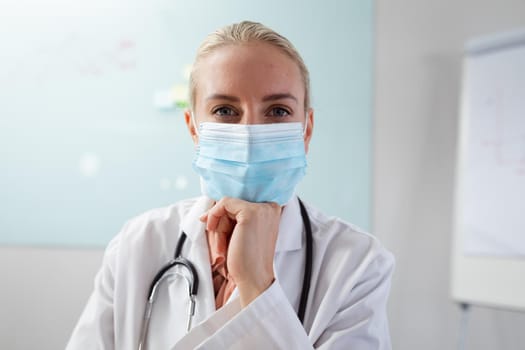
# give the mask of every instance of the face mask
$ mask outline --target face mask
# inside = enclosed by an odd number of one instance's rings
[[[305,174],[306,162],[302,123],[280,123],[251,125],[216,123],[207,122],[201,124],[199,130],[199,143],[193,163],[193,169],[201,176],[201,189],[203,194],[215,200],[219,200],[225,196],[242,199],[251,202],[275,202],[282,206],[291,198],[297,185]]]

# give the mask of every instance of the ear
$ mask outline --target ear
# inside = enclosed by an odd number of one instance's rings
[[[194,125],[194,121],[192,117],[192,113],[190,109],[186,109],[184,113],[184,116],[187,127],[191,137],[192,137],[195,146],[199,145],[198,144],[198,136],[196,132],[196,126]]]
[[[307,112],[306,111],[307,117],[306,115],[307,123],[306,130],[304,135],[305,153],[308,153],[309,148],[309,144],[312,136],[314,124],[314,112],[312,108],[309,108]]]

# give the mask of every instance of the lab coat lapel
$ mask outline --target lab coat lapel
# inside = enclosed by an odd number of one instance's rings
[[[183,220],[182,227],[188,238],[188,239],[182,252],[182,256],[187,258],[195,267],[199,280],[199,287],[197,295],[196,307],[193,326],[205,320],[215,312],[215,301],[209,256],[207,238],[204,232],[206,226],[198,219],[202,214],[210,208],[212,204],[212,200],[206,197],[200,197],[187,214]]]
[[[301,249],[303,244],[303,224],[297,196],[294,195],[285,205],[282,211],[279,227],[279,231],[276,244],[276,253],[292,251]]]
[[[276,244],[276,251],[274,259],[274,269],[276,278],[292,306],[297,312],[299,304],[302,289],[305,261],[305,250],[302,249],[305,243],[304,234],[304,227],[297,196],[293,196],[283,209],[280,222],[278,238]]]

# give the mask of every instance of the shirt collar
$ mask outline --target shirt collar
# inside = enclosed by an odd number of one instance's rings
[[[284,206],[281,215],[279,226],[279,231],[276,244],[276,252],[291,251],[301,249],[303,242],[303,224],[297,196],[293,195],[289,201]],[[182,227],[183,230],[191,241],[195,241],[199,235],[204,233],[205,225],[198,218],[211,207],[213,200],[205,196],[197,197],[197,201],[193,204],[183,220]]]

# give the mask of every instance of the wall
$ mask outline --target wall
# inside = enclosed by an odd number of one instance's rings
[[[376,7],[376,50],[375,95],[373,230],[396,255],[397,262],[389,308],[394,349],[455,349],[458,334],[460,315],[458,307],[450,301],[449,289],[453,194],[462,48],[468,38],[525,25],[525,2],[521,0],[484,1],[464,0],[400,0],[396,1],[378,1]],[[470,314],[466,348],[480,350],[505,350],[522,349],[525,342],[525,314],[521,313],[474,307]]]
[[[0,163],[7,171],[0,172],[0,243],[8,245],[0,248],[0,349],[63,349],[92,288],[92,281],[101,259],[101,249],[32,248],[16,246],[21,244],[47,246],[99,246],[106,243],[125,220],[141,211],[166,204],[198,193],[198,180],[191,170],[192,145],[180,112],[156,111],[151,101],[156,93],[178,83],[181,68],[192,60],[200,40],[219,26],[245,19],[260,21],[284,34],[297,46],[310,70],[312,83],[312,101],[316,111],[315,131],[309,154],[308,175],[299,187],[300,195],[330,213],[344,218],[366,228],[370,226],[372,67],[373,0],[310,2],[308,7],[300,0],[247,2],[242,0],[94,0],[87,2],[53,0],[42,5],[40,0],[27,0],[6,5],[0,0],[0,42],[9,43],[0,48],[0,128]],[[117,48],[133,47],[132,53],[123,57],[125,70],[106,74],[107,59],[111,57],[115,43]],[[90,176],[79,176],[77,157],[88,150],[81,160]],[[189,181],[184,191],[174,188],[179,177]],[[341,146],[351,166],[337,161]],[[93,173],[94,164],[100,163],[100,171]],[[21,19],[5,11],[19,12]]]
[[[63,349],[72,330],[93,287],[93,279],[102,259],[102,250],[75,250],[30,248],[0,247],[0,274],[2,281],[0,289],[0,349]]]
[[[194,153],[181,108],[170,108],[184,93],[188,78],[186,72],[203,37],[220,26],[246,19],[262,22],[287,36],[299,50],[311,72],[313,104],[316,110],[316,132],[310,148],[308,174],[299,188],[300,195],[326,211],[369,229],[371,220],[371,141],[373,0],[311,2],[312,7],[297,6],[301,2],[272,0],[250,3],[240,0],[92,0],[79,7],[73,2],[64,0],[42,5],[40,0],[24,0],[28,2],[22,11],[0,1],[0,81],[0,151],[0,162],[7,170],[0,173],[0,244],[75,247],[101,247],[106,245],[125,220],[153,207],[159,207],[200,194],[199,180],[191,166]],[[333,138],[338,139],[337,147],[342,147],[353,168],[334,159],[337,153]],[[322,191],[316,185],[320,180],[324,185]],[[32,220],[25,220],[29,211]],[[323,55],[327,51],[338,55]]]

